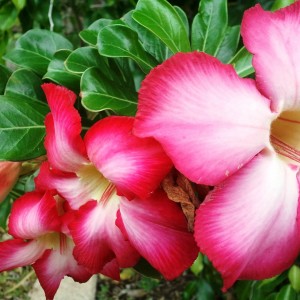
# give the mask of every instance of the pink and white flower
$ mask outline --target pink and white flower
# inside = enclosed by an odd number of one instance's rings
[[[67,227],[63,220],[63,204],[61,199],[55,199],[51,192],[42,193],[36,192],[30,192],[21,197],[14,202],[9,220],[9,232],[14,238],[0,243],[0,271],[9,270],[19,267],[28,265],[32,265],[43,288],[47,299],[53,299],[62,279],[66,275],[72,277],[75,281],[84,282],[88,280],[92,274],[86,270],[83,266],[79,266],[72,253],[74,247],[74,243],[71,237],[62,229]]]
[[[141,255],[168,279],[173,279],[191,265],[196,257],[198,250],[192,234],[187,230],[187,222],[180,208],[161,191],[154,192],[158,187],[161,181],[170,170],[173,165],[158,142],[151,138],[139,138],[131,134],[134,118],[126,117],[109,117],[97,122],[88,130],[83,139],[81,137],[81,119],[74,106],[76,98],[74,93],[62,87],[51,84],[42,85],[52,112],[46,118],[46,146],[49,162],[43,164],[36,182],[37,190],[56,190],[59,195],[66,199],[73,210],[77,210],[68,227],[75,243],[74,254],[77,261],[93,273],[104,273],[115,279],[119,279],[119,268],[135,266]]]
[[[195,225],[195,237],[201,251],[207,255],[223,276],[225,289],[229,288],[237,279],[259,279],[274,276],[290,266],[300,251],[299,213],[300,117],[300,16],[300,2],[275,12],[266,12],[258,5],[245,12],[241,30],[245,46],[254,55],[253,64],[256,71],[256,80],[239,78],[232,66],[223,64],[215,58],[199,52],[177,54],[150,72],[142,84],[139,94],[139,104],[134,133],[141,137],[153,137],[159,141],[177,169],[194,182],[216,186],[198,210]]]

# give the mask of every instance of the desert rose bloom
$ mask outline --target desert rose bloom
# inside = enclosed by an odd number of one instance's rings
[[[71,277],[76,281],[81,282],[85,282],[91,277],[91,273],[77,263],[73,256],[74,243],[65,230],[66,226],[63,216],[63,204],[60,200],[56,200],[50,192],[43,193],[35,192],[30,192],[21,197],[14,202],[9,220],[9,233],[15,238],[0,243],[0,271],[9,270],[19,267],[28,265],[32,265],[45,292],[47,300],[53,299],[62,279],[66,275]]]
[[[109,277],[119,279],[119,268],[134,266],[142,255],[147,260],[167,278],[172,279],[177,276],[192,264],[197,255],[198,250],[192,234],[187,230],[187,222],[181,210],[176,204],[169,200],[163,191],[155,191],[166,174],[170,171],[172,164],[157,141],[151,138],[138,138],[132,134],[132,129],[134,118],[126,117],[109,117],[95,123],[88,131],[82,140],[81,135],[81,121],[77,110],[73,107],[76,97],[74,93],[62,87],[50,83],[43,86],[51,111],[46,120],[46,138],[45,143],[49,162],[43,164],[39,175],[36,181],[36,185],[39,190],[54,189],[67,200],[71,208],[77,211],[76,216],[69,226],[75,244],[74,255],[78,262],[86,267],[93,273],[102,273],[109,263]]]
[[[17,180],[18,179],[21,168],[21,163],[17,162],[13,162],[3,161],[4,162],[0,162],[0,203],[4,200],[10,191],[13,187]]]
[[[245,12],[241,30],[245,47],[254,54],[253,63],[256,73],[256,80],[239,78],[232,66],[223,64],[215,58],[199,52],[177,54],[153,70],[143,82],[139,95],[139,104],[134,133],[141,137],[153,137],[158,140],[174,163],[177,169],[194,182],[217,186],[208,196],[198,210],[195,225],[195,237],[201,251],[207,255],[223,276],[225,289],[229,288],[237,279],[261,279],[274,276],[290,266],[299,253],[300,243],[298,211],[299,189],[300,137],[300,37],[300,2],[275,12],[266,12],[258,5]]]

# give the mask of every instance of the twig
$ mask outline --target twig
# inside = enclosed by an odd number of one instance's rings
[[[10,289],[4,292],[4,294],[9,294],[17,289],[21,286],[23,285],[23,283],[27,281],[34,273],[33,269],[32,271],[31,271],[20,281]]]
[[[50,31],[53,31],[54,27],[54,23],[52,17],[53,8],[54,4],[54,0],[50,0],[50,3],[48,13],[48,17],[50,25]]]

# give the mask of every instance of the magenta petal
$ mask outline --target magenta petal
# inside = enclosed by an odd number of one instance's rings
[[[118,216],[117,225],[126,233],[128,238],[131,243],[145,259],[167,279],[171,280],[178,276],[192,264],[198,255],[198,249],[194,241],[193,235],[187,229],[187,222],[179,206],[175,203],[169,200],[164,192],[158,191],[146,200],[142,200],[136,199],[129,201],[123,197],[120,206],[120,213]]]
[[[300,39],[298,38],[300,35],[300,1],[296,3],[275,12],[264,11],[259,4],[246,11],[244,15],[241,30],[245,46],[250,52],[254,54],[253,63],[256,73],[256,79],[258,86],[263,94],[272,100],[272,108],[276,111],[283,110],[296,109],[300,109]]]
[[[48,158],[51,166],[59,170],[70,172],[76,171],[82,164],[87,163],[85,148],[83,141],[80,135],[81,131],[81,119],[79,114],[73,105],[74,105],[77,96],[71,91],[63,87],[50,83],[48,84],[43,84],[42,87],[45,93],[51,112],[46,118],[45,123],[47,136],[46,134],[45,146],[47,150]]]
[[[150,72],[142,84],[139,94],[139,102],[134,133],[142,137],[153,137],[160,142],[178,170],[191,180],[197,183],[215,185],[237,171],[244,164],[269,144],[269,129],[273,117],[269,107],[269,101],[260,94],[256,88],[255,82],[251,79],[242,79],[238,77],[232,66],[223,64],[215,58],[204,53],[194,52],[192,53],[178,53]]]
[[[139,258],[138,254],[128,241],[127,242],[119,229],[115,224],[116,215],[119,205],[119,201],[116,195],[116,199],[110,198],[107,203],[98,203],[95,201],[91,201],[82,206],[76,215],[76,218],[69,226],[71,234],[75,243],[74,254],[77,261],[93,273],[101,273],[102,269],[104,273],[108,263],[115,259],[116,259],[120,267],[131,267],[135,265]]]
[[[195,237],[201,251],[208,256],[223,277],[224,283],[224,289],[228,289],[237,279],[262,279],[274,276],[286,269],[291,265],[298,255],[300,248],[298,211],[299,193],[299,188],[296,176],[297,170],[287,165],[277,157],[277,154],[266,152],[257,156],[237,173],[215,188],[208,196],[197,212],[195,226]]]
[[[92,274],[88,272],[85,268],[79,265],[72,255],[73,245],[71,241],[67,240],[66,248],[62,251],[58,250],[47,250],[44,254],[33,266],[38,278],[41,285],[44,290],[47,300],[52,300],[59,287],[61,281],[65,276],[69,276],[80,283],[88,281]]]
[[[94,198],[92,194],[93,190],[90,187],[89,182],[84,181],[79,178],[75,173],[68,173],[50,169],[50,165],[48,162],[44,162],[41,167],[39,174],[35,180],[36,185],[37,189],[43,191],[49,189],[53,189],[57,191],[62,197],[66,199],[72,208],[73,209],[77,209],[88,201]]]
[[[11,214],[9,218],[9,233],[16,238],[28,239],[32,239],[37,238],[47,233],[60,230],[60,226],[61,224],[56,205],[56,202],[50,192],[43,193],[37,192],[29,192],[24,195],[16,200],[13,204]]]
[[[0,272],[13,269],[19,267],[30,265],[40,258],[44,252],[46,248],[43,244],[39,242],[34,240],[29,242],[26,242],[20,239],[16,239],[12,240],[5,241],[0,243]]]
[[[132,129],[134,118],[126,117],[115,117],[117,116],[103,119],[95,124],[87,133],[85,137],[85,141],[89,158],[99,171],[109,180],[116,185],[118,193],[124,195],[128,198],[132,198],[136,195],[142,198],[146,197],[157,188],[161,181],[171,169],[172,164],[157,141],[151,138],[138,138],[132,134]]]

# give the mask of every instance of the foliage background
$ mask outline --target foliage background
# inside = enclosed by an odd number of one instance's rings
[[[104,109],[99,109],[91,95],[91,90],[96,89],[96,93],[109,95],[115,87],[113,83],[119,82],[120,73],[132,72],[132,82],[133,92],[129,91],[124,97],[135,93],[138,88],[140,82],[149,70],[152,60],[146,52],[141,52],[134,41],[132,50],[137,51],[137,61],[140,68],[125,61],[128,65],[126,70],[122,66],[123,61],[118,58],[114,59],[94,56],[93,46],[87,50],[87,44],[79,33],[85,30],[94,22],[100,19],[117,20],[136,7],[137,1],[133,0],[113,0],[101,1],[90,0],[86,1],[82,0],[43,1],[39,0],[0,0],[0,117],[6,109],[7,103],[14,103],[16,109],[18,104],[12,100],[19,97],[24,100],[22,110],[38,124],[43,124],[43,118],[36,120],[36,111],[46,114],[48,110],[44,103],[44,99],[39,88],[42,79],[50,80],[67,86],[77,92],[85,93],[87,101],[82,103],[88,110],[87,114],[78,101],[78,107],[84,116],[83,122],[87,127],[96,120],[111,113]],[[222,281],[219,275],[214,269],[206,258],[200,255],[198,259],[193,266],[184,276],[184,287],[181,291],[181,298],[186,299],[213,300],[211,299],[264,300],[300,299],[300,274],[299,261],[289,270],[280,275],[273,278],[261,281],[241,281],[236,283],[232,289],[225,294],[221,292]],[[27,66],[25,61],[15,65],[19,58],[13,55],[19,46],[17,40],[21,38],[32,29],[51,29],[49,10],[49,5],[53,5],[50,15],[53,22],[53,32],[59,33],[63,40],[55,35],[54,44],[62,43],[64,49],[55,53],[55,49],[48,52],[50,64],[45,70],[39,66]],[[34,190],[33,179],[37,172],[40,160],[35,158],[43,154],[43,149],[34,149],[34,154],[28,152],[24,157],[27,161],[23,166],[23,173],[15,187],[8,197],[0,206],[0,226],[4,232],[12,201],[27,191]],[[95,79],[99,74],[95,68],[87,72],[86,68],[92,66],[90,61],[86,62],[85,69],[77,72],[70,72],[65,69],[65,62],[68,56],[77,51],[89,51],[96,67],[105,61],[110,68],[115,67],[117,75],[110,73],[107,85],[102,87],[101,92],[97,86],[101,83]],[[228,26],[240,25],[244,10],[259,2],[266,9],[271,9],[274,4],[272,0],[249,1],[237,0],[228,2]],[[190,25],[198,12],[199,1],[195,0],[170,0],[169,3],[181,7],[186,14]],[[231,63],[236,63],[237,68],[241,65],[240,76],[252,76],[251,57],[242,51]],[[143,279],[142,283],[147,290],[154,290],[159,284],[164,284],[162,280],[152,279]],[[115,109],[120,113],[134,114],[134,108],[122,107],[118,104]],[[69,61],[69,69],[74,71],[76,59],[81,59],[87,52],[80,53],[79,57]],[[10,152],[6,157],[0,155],[0,159],[13,159],[17,157],[22,160],[19,153]],[[11,273],[5,273],[0,279],[1,286],[10,278]],[[41,37],[40,32],[36,31],[36,35],[31,35],[32,42],[37,42]],[[99,295],[104,295],[105,290],[105,284],[99,290]],[[276,5],[283,5],[289,1],[275,1]],[[119,57],[114,53],[110,53],[105,57]],[[0,146],[0,154],[4,153],[3,146]],[[242,47],[243,42],[239,41],[238,48]],[[105,53],[105,49],[101,48],[99,52]],[[12,114],[11,118],[16,119],[17,115]],[[127,30],[123,35],[128,38]],[[144,273],[148,267],[140,271]],[[247,68],[243,69],[246,61]],[[90,42],[90,36],[86,39]],[[127,84],[126,80],[121,84]],[[17,280],[23,280],[16,276]],[[208,0],[201,0],[208,3]]]

